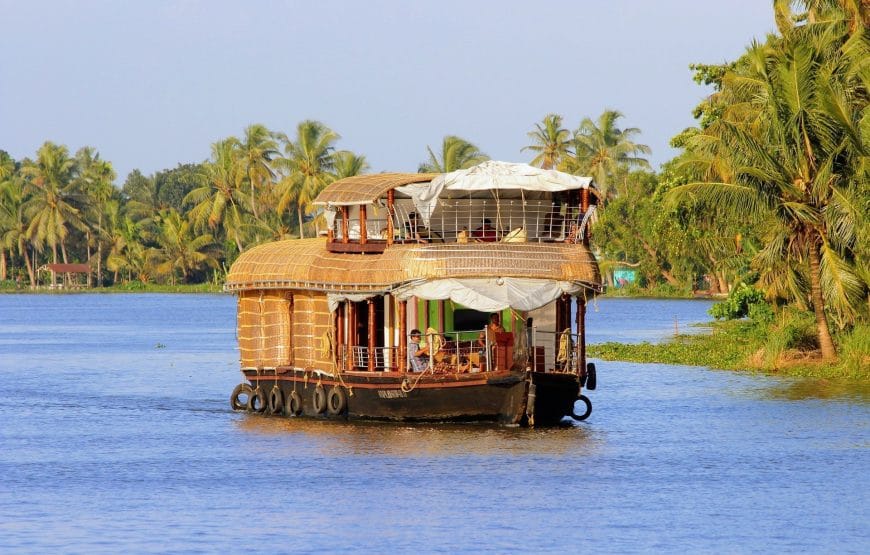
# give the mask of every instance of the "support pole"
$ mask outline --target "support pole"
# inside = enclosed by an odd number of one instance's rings
[[[341,206],[342,214],[342,220],[341,224],[342,232],[342,243],[348,243],[349,239],[348,235],[349,223],[348,218],[349,220],[348,210],[347,206]]]
[[[345,325],[345,312],[346,300],[338,305],[336,312],[336,330],[335,334],[336,338],[336,355],[344,357],[338,361],[338,365],[341,369],[346,367]]]
[[[585,298],[577,297],[577,328],[579,351],[579,363],[578,374],[581,375],[585,373],[586,363],[586,346],[585,329],[586,303]]]
[[[360,244],[367,244],[367,206],[363,204],[359,206],[360,228]]]
[[[347,343],[347,364],[346,366],[347,370],[353,370],[355,367],[355,362],[353,359],[353,348],[356,343],[356,317],[357,319],[355,303],[348,301],[347,306],[347,320],[348,324]]]
[[[394,215],[394,200],[395,194],[393,189],[390,189],[387,193],[387,209],[388,213],[387,222],[387,245],[393,245],[394,227],[393,219]]]
[[[400,300],[398,304],[399,334],[398,361],[397,360],[399,372],[406,373],[407,365],[407,300]]]
[[[583,188],[585,189],[581,189],[581,211],[584,219],[589,209],[590,203],[590,193],[588,188]],[[589,229],[588,220],[587,221],[587,225],[585,229],[583,234],[582,241],[585,246],[589,246],[590,233]]]
[[[376,366],[376,325],[375,302],[373,298],[369,298],[367,301],[368,315],[368,346],[368,371],[374,371]]]

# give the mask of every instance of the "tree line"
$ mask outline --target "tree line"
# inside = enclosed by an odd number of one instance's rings
[[[737,60],[722,65],[692,65],[696,82],[712,86],[715,91],[693,110],[697,123],[671,139],[681,153],[654,172],[648,162],[649,147],[637,141],[640,129],[620,126],[621,112],[611,109],[568,130],[560,114],[548,114],[528,132],[529,144],[521,150],[533,155],[532,165],[594,177],[606,204],[591,231],[605,277],[612,283],[616,269],[634,269],[640,286],[689,292],[698,288],[726,294],[740,284],[752,284],[775,306],[787,305],[814,312],[821,350],[827,359],[836,355],[830,330],[850,328],[870,312],[870,185],[870,144],[868,8],[856,0],[774,0],[777,32],[751,44]],[[217,280],[239,253],[261,242],[314,235],[322,223],[311,202],[332,181],[370,171],[365,156],[335,147],[340,135],[318,121],[300,122],[291,136],[254,124],[240,138],[230,137],[212,144],[210,159],[145,176],[135,169],[117,189],[113,167],[90,146],[71,154],[65,146],[46,142],[33,157],[16,161],[0,150],[0,280],[25,277],[33,286],[41,279],[36,270],[46,262],[90,262],[101,285],[130,281],[172,283]],[[477,145],[451,134],[435,150],[427,145],[420,172],[446,172],[467,168],[489,158]]]

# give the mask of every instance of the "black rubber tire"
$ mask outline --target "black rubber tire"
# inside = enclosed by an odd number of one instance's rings
[[[334,386],[329,392],[327,399],[327,410],[330,415],[336,416],[344,414],[347,407],[347,397],[343,389],[339,386]]]
[[[327,396],[325,391],[322,385],[317,385],[314,390],[312,400],[313,407],[315,414],[322,414],[326,411],[327,405]]]
[[[280,388],[276,384],[272,389],[269,395],[269,413],[273,415],[281,414],[283,410],[284,402],[284,397],[282,392]]]
[[[266,395],[260,387],[256,387],[251,394],[247,405],[247,409],[252,412],[261,413],[265,411],[267,407],[267,400]]]
[[[587,419],[591,415],[592,411],[592,405],[590,400],[584,395],[580,395],[577,400],[585,403],[585,412],[579,415],[572,412],[571,417],[578,421],[582,421]]]
[[[596,368],[594,363],[588,363],[587,367],[586,388],[591,391],[597,389],[597,379]]]
[[[253,389],[248,383],[239,383],[234,389],[231,395],[231,406],[234,411],[247,410],[247,404],[250,399]],[[241,395],[245,395],[247,398],[244,403],[240,400]]]
[[[303,410],[302,398],[296,390],[290,392],[286,400],[284,410],[285,416],[301,416]]]

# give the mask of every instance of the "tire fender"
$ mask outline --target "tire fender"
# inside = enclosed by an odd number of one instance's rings
[[[330,415],[336,416],[344,413],[347,407],[347,396],[341,387],[336,385],[329,392],[327,399],[327,409]]]
[[[591,391],[597,389],[597,381],[596,368],[594,363],[588,363],[587,366],[586,388]]]
[[[246,410],[248,402],[251,397],[253,389],[248,383],[239,383],[234,389],[231,395],[231,406],[234,411]],[[246,397],[245,402],[242,402],[241,398],[242,394]]]
[[[279,386],[275,385],[272,389],[269,396],[269,413],[274,415],[281,414],[283,409],[284,403],[284,396]]]
[[[290,392],[285,403],[285,416],[301,416],[303,409],[302,398],[296,390]]]
[[[249,398],[247,406],[248,410],[252,412],[261,413],[265,411],[267,407],[267,398],[261,387],[258,387],[253,390]]]
[[[571,417],[578,421],[582,421],[587,419],[591,415],[592,409],[592,405],[590,400],[585,395],[581,395],[578,397],[578,401],[582,401],[585,405],[585,411],[581,414],[577,414],[572,411]]]
[[[327,405],[327,396],[325,391],[322,385],[318,384],[315,388],[313,393],[312,402],[315,414],[322,414],[326,411]]]

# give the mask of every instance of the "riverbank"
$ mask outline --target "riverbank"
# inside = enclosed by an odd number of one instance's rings
[[[21,287],[10,281],[0,282],[0,294],[69,294],[86,293],[90,294],[97,293],[219,293],[223,291],[222,284],[207,283],[195,284],[178,284],[174,285],[164,284],[146,284],[139,282],[131,282],[109,286],[88,288],[84,287],[51,289],[48,285],[42,285],[36,289],[32,289],[28,286]]]
[[[612,342],[589,345],[586,352],[590,357],[631,362],[675,364],[707,367],[728,370],[758,372],[773,375],[844,380],[870,383],[870,325],[859,325],[850,333],[839,336],[840,358],[835,364],[823,362],[815,349],[803,347],[794,341],[796,333],[790,328],[779,329],[775,326],[762,327],[751,321],[741,320],[710,323],[711,333],[676,336],[668,342],[631,344]]]

